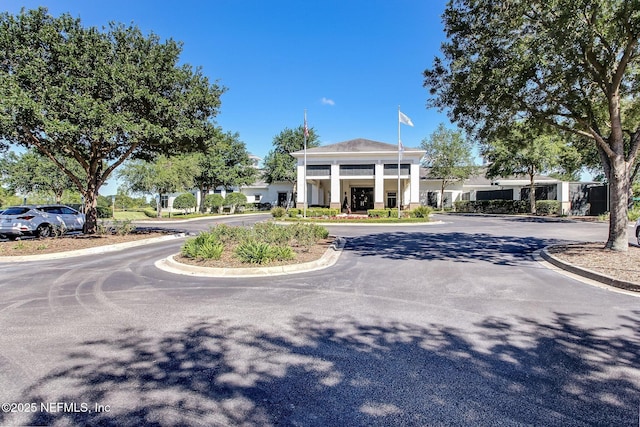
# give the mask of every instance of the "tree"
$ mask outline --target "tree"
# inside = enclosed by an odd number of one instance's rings
[[[292,196],[296,193],[297,180],[296,159],[290,153],[304,149],[304,127],[300,126],[295,129],[285,128],[282,132],[273,138],[273,148],[267,155],[264,160],[264,167],[263,176],[266,182],[270,184],[276,182],[289,182],[292,186]],[[308,128],[307,148],[313,148],[320,146],[319,137],[313,128]]]
[[[559,136],[548,133],[535,132],[528,128],[521,126],[515,128],[511,133],[500,140],[495,140],[485,146],[482,152],[483,157],[490,162],[486,174],[488,178],[516,176],[526,176],[529,180],[529,194],[530,212],[536,214],[535,184],[534,180],[535,176],[543,172],[551,170],[555,167],[560,165],[560,154],[565,144]]]
[[[149,162],[138,160],[127,162],[118,172],[118,177],[124,180],[123,187],[127,190],[135,193],[152,194],[157,194],[159,202],[157,208],[157,215],[161,218],[162,201],[162,197],[170,193],[187,190],[193,187],[194,183],[194,178],[199,172],[199,166],[193,162],[193,158],[188,155],[181,155],[172,157],[160,156],[153,162]]]
[[[219,212],[217,213],[222,213],[222,209],[224,205],[225,201],[221,194],[220,194],[214,193],[216,194],[210,194],[206,195],[205,200],[205,206],[211,209],[212,213],[214,208],[215,209]]]
[[[445,189],[453,183],[467,179],[476,172],[474,165],[472,153],[472,143],[465,139],[461,131],[448,129],[441,123],[436,130],[428,138],[422,141],[421,146],[426,152],[422,165],[429,169],[429,177],[440,179],[441,183],[440,195],[441,193],[441,209],[444,210],[444,195]]]
[[[230,213],[234,214],[237,207],[243,206],[247,203],[247,199],[245,195],[241,193],[237,192],[233,192],[226,195],[225,200],[226,205],[230,206]]]
[[[0,164],[3,171],[3,181],[10,190],[25,194],[34,193],[53,195],[56,203],[61,202],[64,191],[74,186],[72,182],[66,174],[51,160],[32,149],[20,155],[10,151]],[[79,176],[82,176],[82,170],[77,162],[72,158],[64,158],[60,157],[58,161]]]
[[[253,183],[257,176],[257,171],[252,163],[245,145],[239,138],[239,134],[230,132],[224,133],[216,127],[207,143],[207,149],[202,153],[196,154],[196,160],[200,168],[200,172],[195,178],[195,183],[201,194],[200,212],[205,212],[205,204],[206,196],[210,190],[220,187],[227,189]]]
[[[177,209],[181,209],[186,210],[195,209],[197,204],[196,197],[191,193],[183,193],[176,197],[173,202],[173,207]]]
[[[50,16],[44,7],[15,15],[0,14],[0,138],[12,144],[35,148],[56,164],[69,178],[84,196],[86,217],[85,232],[96,233],[98,191],[115,169],[128,159],[152,160],[160,154],[170,155],[193,151],[202,147],[209,121],[217,112],[224,89],[209,82],[200,69],[193,70],[189,65],[179,65],[180,44],[170,39],[161,43],[157,35],[144,36],[137,27],[113,23],[103,30],[82,27],[80,20],[65,14],[57,18]],[[82,173],[78,174],[64,163],[61,158],[73,158],[81,167]]]
[[[432,68],[425,70],[425,85],[433,96],[429,105],[448,109],[451,119],[469,131],[475,131],[481,141],[490,141],[518,122],[547,124],[590,140],[596,148],[610,187],[610,225],[606,248],[622,251],[628,250],[627,225],[627,207],[629,188],[640,141],[640,99],[637,95],[640,84],[640,7],[638,0],[518,0],[509,2],[452,0],[443,15],[448,41],[442,44],[443,58],[435,58]]]

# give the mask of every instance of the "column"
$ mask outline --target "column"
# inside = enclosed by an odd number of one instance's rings
[[[304,199],[306,182],[304,182],[304,165],[299,162],[297,166],[297,172],[296,193],[297,191],[296,200],[296,208],[300,209],[304,209],[304,205],[305,201]]]
[[[374,209],[384,209],[384,165],[380,161],[375,165],[374,176],[375,180],[374,187]]]
[[[339,165],[334,162],[334,164],[331,164],[331,173],[330,180],[331,178],[330,195],[330,208],[336,209],[340,210],[341,206],[340,177],[340,170]]]
[[[409,209],[414,209],[420,205],[420,163],[412,163],[410,166],[410,192]]]

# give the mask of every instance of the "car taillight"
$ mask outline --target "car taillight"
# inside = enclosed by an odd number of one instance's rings
[[[32,215],[25,215],[27,216],[23,216],[17,217],[17,219],[30,220],[34,218],[36,216]]]

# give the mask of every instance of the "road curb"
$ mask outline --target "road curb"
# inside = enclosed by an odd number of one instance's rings
[[[548,249],[554,246],[547,246],[540,251],[541,257],[546,261],[557,267],[582,277],[599,282],[605,285],[625,290],[627,291],[640,292],[640,285],[634,283],[616,279],[610,276],[571,264],[556,257],[549,253]]]
[[[171,234],[173,235],[144,239],[110,245],[100,246],[70,251],[36,255],[12,256],[0,256],[0,262],[23,262],[34,261],[53,260],[88,255],[93,255],[119,251],[125,249],[140,246],[177,239],[185,237],[185,233]]]
[[[333,244],[328,248],[320,259],[305,263],[268,267],[242,268],[220,268],[202,267],[185,264],[175,261],[174,254],[155,263],[157,268],[170,273],[192,276],[203,277],[216,277],[243,278],[286,275],[314,271],[326,268],[334,265],[341,254],[347,240],[341,237],[337,237]]]

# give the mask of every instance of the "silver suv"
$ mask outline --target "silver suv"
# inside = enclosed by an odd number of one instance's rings
[[[85,215],[65,205],[24,205],[6,208],[0,215],[0,235],[5,235],[11,240],[15,240],[22,236],[49,237],[54,234],[82,230],[85,222]]]

